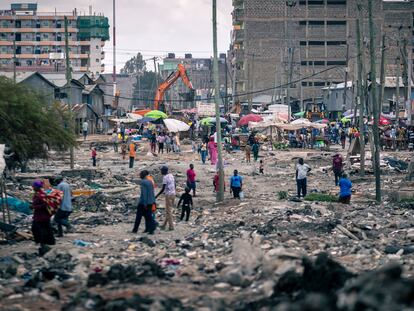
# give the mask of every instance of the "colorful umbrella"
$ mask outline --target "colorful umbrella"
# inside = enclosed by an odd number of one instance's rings
[[[345,117],[344,116],[341,120],[342,123],[352,122],[351,121],[349,118]]]
[[[216,123],[216,118],[214,117],[207,117],[203,119],[200,122],[201,125],[211,125]],[[221,117],[220,119],[220,123],[227,123],[228,121],[224,118]]]
[[[148,117],[143,117],[143,118],[138,120],[137,122],[140,123],[147,123],[155,121],[156,119]]]
[[[315,123],[324,124],[328,124],[329,122],[329,120],[325,118],[314,122]]]
[[[390,125],[391,121],[390,123],[390,120],[382,116],[380,116],[379,123],[379,125]]]
[[[187,124],[181,121],[174,119],[164,119],[163,121],[169,132],[181,132],[188,131],[190,128],[191,127]]]
[[[302,112],[298,112],[294,114],[292,114],[296,117],[304,117],[306,112],[307,111],[300,111]]]
[[[151,112],[151,109],[144,109],[142,110],[137,110],[130,112],[133,114],[139,115],[143,117],[143,115],[144,117],[146,113]]]
[[[238,125],[240,126],[244,126],[249,124],[249,122],[259,122],[263,121],[263,118],[261,116],[254,114],[249,114],[244,116],[239,120]]]
[[[159,118],[165,119],[169,117],[163,112],[158,110],[153,110],[145,114],[145,118],[146,117],[157,119],[161,119]]]

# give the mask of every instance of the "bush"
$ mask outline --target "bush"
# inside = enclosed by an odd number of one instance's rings
[[[279,200],[283,200],[287,199],[288,194],[287,193],[286,191],[279,191],[278,194],[278,198]]]
[[[338,202],[338,197],[333,195],[320,193],[309,193],[305,198],[306,201],[312,201],[329,202]]]

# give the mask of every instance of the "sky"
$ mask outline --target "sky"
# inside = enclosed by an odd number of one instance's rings
[[[155,56],[162,57],[166,56],[168,52],[175,52],[177,58],[185,53],[192,53],[194,57],[212,57],[212,0],[116,0],[116,15],[117,73],[126,61],[140,51],[146,60]],[[104,63],[106,72],[112,71],[113,60],[112,55],[112,27],[113,23],[112,0],[50,0],[22,1],[0,0],[0,9],[10,9],[10,3],[20,3],[37,2],[39,12],[48,11],[70,12],[76,7],[79,14],[88,14],[90,4],[93,12],[97,14],[103,13],[109,20],[111,28],[110,33],[111,40],[106,42]],[[232,0],[217,0],[218,40],[219,53],[228,51],[230,41]],[[148,65],[149,69],[153,68],[151,60]]]

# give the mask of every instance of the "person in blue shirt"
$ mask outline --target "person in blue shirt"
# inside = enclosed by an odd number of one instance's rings
[[[233,193],[233,197],[236,198],[240,199],[240,193],[242,190],[242,180],[243,180],[242,176],[239,176],[238,174],[238,170],[234,170],[234,174],[230,179],[230,193]]]
[[[63,192],[63,198],[60,207],[54,217],[54,221],[57,223],[58,229],[58,237],[63,237],[63,229],[62,225],[66,227],[69,232],[72,228],[69,222],[69,217],[72,212],[72,191],[70,185],[64,180],[62,176],[58,176],[54,181],[59,185],[55,188]]]
[[[132,233],[137,233],[143,216],[145,220],[145,231],[143,232],[148,232],[149,234],[153,234],[156,228],[155,222],[152,216],[152,207],[155,202],[154,191],[154,187],[152,182],[146,178],[149,174],[149,172],[145,170],[140,172],[141,183],[140,184],[141,188],[141,192],[137,207],[136,216]]]
[[[345,204],[350,204],[351,196],[352,184],[347,175],[348,174],[343,174],[342,177],[339,182],[340,192],[339,198],[339,202]]]

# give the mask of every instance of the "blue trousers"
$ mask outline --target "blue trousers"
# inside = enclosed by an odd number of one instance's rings
[[[302,179],[297,179],[297,194],[299,198],[301,195],[301,193],[303,197],[305,197],[307,193],[307,179],[306,178]]]

